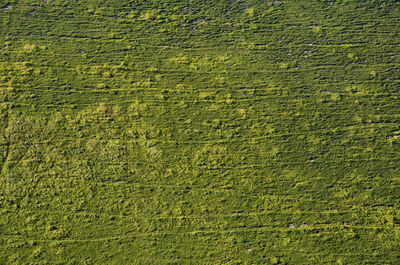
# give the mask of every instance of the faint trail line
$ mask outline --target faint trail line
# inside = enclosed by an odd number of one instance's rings
[[[117,65],[112,65],[104,68],[107,69],[115,69],[123,71],[142,72],[147,73],[151,73],[156,72],[160,74],[165,74],[172,75],[170,74],[182,75],[186,74],[195,75],[193,74],[200,75],[205,74],[210,75],[216,73],[212,71],[197,71],[177,70],[173,70],[164,68],[160,68],[156,70],[141,69],[137,69],[124,67]],[[274,64],[269,65],[263,65],[266,67],[271,67],[265,70],[237,69],[224,69],[222,73],[228,74],[237,73],[273,73],[282,71]],[[314,71],[320,69],[324,70],[331,68],[346,68],[342,65],[338,64],[318,64],[313,65],[309,65],[301,68],[293,69],[287,69],[286,72],[303,72]],[[382,66],[386,67],[391,66],[397,66],[397,63],[390,63],[386,64],[359,64],[354,67],[362,68],[366,67],[368,68],[376,66]],[[63,67],[57,64],[51,65],[39,65],[43,67],[59,68],[65,70],[75,71],[78,69],[71,67],[69,68]],[[94,79],[98,81],[107,80],[106,78],[102,78],[88,71],[89,76],[88,79]],[[385,81],[367,80],[359,81],[356,83],[385,83]],[[347,84],[351,86],[351,82],[339,82]],[[332,82],[331,85],[337,84],[338,83]],[[158,90],[168,90],[166,89],[160,89]],[[168,61],[168,58],[163,59]],[[26,90],[29,91],[34,91],[32,90]]]
[[[350,111],[346,112],[336,113],[331,113],[328,115],[320,112],[316,113],[299,113],[277,112],[268,112],[259,118],[247,118],[243,119],[239,117],[233,119],[219,118],[218,120],[222,122],[228,121],[233,122],[238,121],[236,122],[244,123],[254,121],[259,122],[268,121],[272,126],[274,121],[269,120],[270,117],[275,116],[279,116],[279,119],[290,119],[307,116],[313,116],[320,115],[321,117],[330,116],[344,116],[345,114],[349,114]],[[118,120],[114,117],[105,117],[102,115],[94,113],[85,113],[85,117],[89,119],[85,122],[89,123],[93,122],[108,121],[113,122],[113,124],[123,123],[122,121]],[[371,114],[372,116],[389,117],[400,117],[400,114]],[[24,113],[31,114],[42,114],[47,113],[47,110],[43,112],[35,111],[28,111]],[[190,125],[205,125],[209,126],[213,124],[196,123],[192,122],[187,124]],[[186,124],[184,120],[176,120],[172,122],[174,123]],[[135,123],[129,123],[134,125],[148,124],[144,122],[139,121]],[[396,122],[381,122],[387,124],[400,124],[396,119]],[[142,115],[141,117],[146,118],[151,118],[155,116],[146,116]],[[154,107],[163,107],[158,105],[153,106]],[[229,124],[230,125],[238,125],[234,123]],[[136,117],[132,120],[138,120]]]
[[[6,171],[7,163],[11,161],[10,158],[10,137],[4,133],[6,138],[7,142],[4,143],[6,149],[4,157],[5,157],[2,162],[1,167],[1,172],[0,170],[1,175],[5,176],[6,175]],[[10,125],[9,108],[7,108],[7,112],[6,119],[7,126],[4,130],[4,132],[6,132],[7,132]]]
[[[69,214],[76,215],[87,215],[102,216],[109,217],[109,216],[121,218],[127,218],[141,220],[151,220],[174,219],[182,220],[187,219],[192,219],[196,220],[201,219],[224,218],[237,218],[244,217],[263,216],[285,214],[292,215],[315,214],[319,214],[334,215],[348,213],[355,213],[358,211],[346,210],[330,210],[312,211],[308,210],[304,211],[299,210],[289,211],[285,210],[279,211],[268,211],[260,212],[240,213],[222,214],[212,215],[192,215],[170,216],[164,216],[142,217],[135,216],[127,214],[114,214],[102,212],[92,212],[84,210],[78,211],[68,211],[46,210],[29,210],[19,211],[15,213],[24,215],[28,213],[31,214],[56,214],[65,215]],[[366,212],[371,213],[379,212],[377,210],[370,210],[370,209]]]
[[[140,143],[144,142],[155,143],[161,143],[184,144],[197,144],[220,143],[225,143],[242,142],[253,141],[272,138],[277,138],[286,136],[303,135],[307,133],[327,133],[339,131],[344,131],[358,129],[364,129],[371,126],[371,127],[375,126],[379,128],[388,126],[387,127],[395,125],[400,127],[400,123],[372,123],[368,124],[360,125],[355,125],[344,127],[340,127],[325,129],[310,130],[302,132],[290,133],[272,133],[268,135],[248,138],[230,139],[211,139],[199,141],[193,140],[182,141],[178,140],[166,140],[150,139],[146,140],[138,139],[132,139],[128,140],[119,138],[103,139],[88,139],[84,142],[92,141],[101,142],[110,142],[115,141],[121,143]],[[36,142],[31,141],[27,142],[10,142],[9,145],[28,145],[43,144],[56,142],[60,142],[83,141],[78,138],[63,138],[65,139],[55,140],[55,139]],[[8,144],[3,142],[2,144]]]
[[[169,235],[187,235],[191,236],[213,234],[224,234],[245,233],[254,232],[252,233],[273,232],[281,232],[293,231],[307,232],[305,231],[313,232],[314,230],[314,234],[327,234],[336,233],[339,231],[318,231],[321,229],[325,230],[328,229],[340,229],[341,232],[355,233],[349,229],[365,229],[369,230],[382,229],[388,229],[392,230],[394,227],[380,226],[344,226],[336,224],[332,225],[331,224],[322,225],[313,227],[297,227],[293,228],[285,227],[267,227],[265,226],[253,228],[241,228],[225,230],[199,230],[189,231],[173,232],[169,231],[151,232],[147,232],[131,233],[130,235],[83,239],[32,239],[12,238],[14,239],[6,238],[0,238],[3,240],[10,240],[28,242],[28,241],[41,242],[58,242],[63,243],[86,242],[91,242],[128,239],[134,240],[138,237],[153,237]]]
[[[237,166],[226,166],[212,167],[208,166],[191,164],[191,166],[202,169],[212,170],[227,169],[249,168],[252,169],[267,167],[270,165],[283,164],[287,163],[288,164],[300,164],[307,163],[311,164],[316,163],[340,163],[345,162],[368,161],[388,161],[388,162],[400,160],[400,158],[395,157],[386,159],[377,157],[363,158],[343,159],[344,156],[338,156],[334,159],[340,159],[342,160],[336,161],[326,161],[317,160],[311,161],[307,160],[301,161],[285,161],[273,160],[267,161],[263,164],[259,163],[257,164],[253,163],[243,164],[237,164]],[[116,161],[112,162],[96,161],[92,161],[91,164],[94,165],[117,165],[142,164],[146,162],[140,161]],[[34,158],[30,158],[31,159],[9,160],[7,162],[17,164],[22,163],[37,162],[42,163],[44,159]],[[71,164],[70,162],[66,161],[58,161],[53,163],[56,165],[60,165]],[[163,162],[159,161],[156,165],[165,165],[170,163],[168,162]],[[391,155],[400,155],[400,152],[394,152],[396,153],[391,153]],[[78,165],[87,166],[87,164],[75,164]],[[301,159],[305,157],[298,157]],[[286,153],[291,153],[290,151]],[[389,153],[385,153],[386,155]]]
[[[134,88],[132,89],[107,89],[101,90],[97,89],[89,90],[73,90],[29,89],[19,89],[14,92],[30,92],[53,93],[62,93],[67,94],[76,93],[80,94],[87,93],[102,93],[104,94],[116,92],[165,92],[187,95],[187,93],[193,93],[190,95],[195,95],[199,92],[216,92],[223,91],[232,93],[249,90],[253,93],[264,91],[270,91],[274,92],[278,90],[264,89],[245,89],[241,88],[233,89],[202,89],[190,91],[186,91],[183,89],[156,89]],[[272,94],[266,95],[258,95],[253,98],[236,98],[232,96],[231,100],[233,105],[236,102],[254,101],[269,97],[274,98],[281,98],[297,100],[312,99],[320,98],[323,96],[328,97],[333,94],[335,94],[344,97],[375,97],[380,96],[400,98],[400,93],[386,93],[364,94],[359,94],[339,93],[332,91],[325,94],[318,92],[314,94],[283,95],[276,95]],[[228,98],[227,99],[213,100],[184,100],[186,99],[178,100],[154,100],[142,99],[138,102],[163,102],[167,101],[173,103],[182,102],[182,101],[190,103],[196,102],[225,103]]]
[[[347,159],[343,159],[336,161],[317,161],[319,160],[311,161],[307,160],[303,161],[273,161],[275,160],[268,161],[264,164],[257,164],[241,165],[234,167],[228,167],[230,166],[222,167],[214,167],[200,166],[192,165],[199,168],[203,168],[209,170],[227,169],[246,168],[253,168],[266,167],[270,165],[293,164],[303,164],[334,163],[332,164],[339,163],[349,162],[366,161],[384,161],[391,162],[400,160],[400,157],[392,158],[388,158],[388,159],[376,157],[372,157],[370,158],[361,158]],[[126,161],[122,162],[112,162],[106,163],[101,161],[100,164],[107,165],[117,165],[134,164],[138,163],[135,161]],[[42,162],[42,160],[38,159],[25,159],[27,160],[9,161],[11,163],[29,162],[33,162],[37,161]],[[71,164],[68,162],[63,162],[61,163],[57,162],[56,165],[63,164]],[[93,162],[94,165],[98,165],[100,163]],[[157,162],[160,164],[166,164],[169,162],[163,163]],[[392,153],[395,155],[400,154],[400,153]],[[335,157],[335,159],[343,157]]]
[[[188,103],[198,104],[205,103],[216,103],[229,104],[225,102],[229,99],[222,99],[217,101],[213,100],[187,100],[183,99],[179,100],[170,100],[166,99],[164,100],[140,100],[139,103],[157,103],[162,104],[177,103],[175,104]],[[73,103],[63,104],[64,103],[57,104],[40,104],[16,102],[10,102],[14,107],[23,106],[45,107],[49,108],[50,107],[60,107],[85,106],[97,106],[98,102],[94,103]],[[229,105],[234,105],[238,103],[244,102],[255,101],[260,101],[267,97],[256,97],[252,98],[249,98],[237,100],[233,99],[233,102]],[[118,105],[125,104],[138,103],[138,99],[133,101],[123,101],[116,103],[114,102],[106,103],[107,106]],[[346,114],[345,113],[329,114],[332,115],[341,115]],[[284,101],[280,102],[273,101],[276,103],[284,103]],[[351,112],[354,113],[354,111]]]

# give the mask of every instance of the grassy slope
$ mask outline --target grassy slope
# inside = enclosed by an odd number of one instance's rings
[[[46,263],[55,264],[207,263],[212,264],[398,264],[400,260],[399,167],[400,142],[399,104],[400,48],[399,44],[400,10],[395,1],[218,1],[134,1],[11,1],[11,9],[0,9],[0,166],[0,264]]]

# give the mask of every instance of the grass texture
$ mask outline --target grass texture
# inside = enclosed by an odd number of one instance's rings
[[[0,0],[0,264],[400,264],[400,1],[233,0],[201,1],[44,0]]]

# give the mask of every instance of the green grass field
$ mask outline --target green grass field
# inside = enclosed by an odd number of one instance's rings
[[[0,264],[345,264],[400,264],[400,2],[377,0],[298,0],[145,1],[101,0],[0,0]]]

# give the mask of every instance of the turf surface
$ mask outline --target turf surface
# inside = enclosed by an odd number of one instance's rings
[[[263,1],[259,0],[239,1],[128,1],[104,0],[68,1],[0,0],[0,264],[400,264],[400,5],[398,1],[314,1]]]

